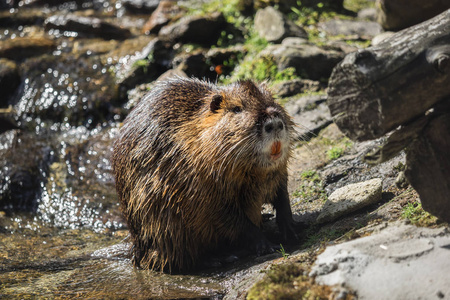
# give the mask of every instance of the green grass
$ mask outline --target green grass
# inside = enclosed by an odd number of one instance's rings
[[[402,214],[402,218],[407,219],[413,224],[415,224],[421,226],[426,226],[435,225],[437,221],[436,217],[423,210],[421,203],[417,202],[412,202],[414,203],[409,203],[405,206],[403,208]]]
[[[345,150],[343,148],[336,146],[334,147],[331,148],[331,149],[327,151],[327,155],[330,160],[334,160],[340,157],[344,154]]]

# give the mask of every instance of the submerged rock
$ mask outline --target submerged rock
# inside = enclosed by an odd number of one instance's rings
[[[0,42],[0,57],[15,60],[22,60],[29,57],[38,56],[51,51],[56,48],[56,44],[54,40],[42,37],[18,37],[14,39],[2,40]]]
[[[50,164],[54,158],[54,151],[48,139],[44,138],[39,138],[30,133],[24,133],[20,131],[10,131],[0,135],[0,211],[4,210],[9,211],[36,211],[40,197],[41,196],[48,172]]]
[[[0,101],[0,107],[7,107],[9,103],[9,97],[15,92],[21,81],[20,75],[19,74],[17,65],[12,61],[6,59],[0,58],[0,96],[1,94]]]

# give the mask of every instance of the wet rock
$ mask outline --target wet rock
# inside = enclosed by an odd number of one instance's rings
[[[133,88],[138,84],[152,81],[170,68],[173,58],[173,53],[168,44],[157,38],[155,38],[148,43],[143,49],[128,59],[125,63],[118,67],[116,74],[116,82],[119,84],[121,91],[126,91]]]
[[[36,211],[38,204],[38,200],[41,196],[48,172],[49,166],[53,159],[54,152],[47,139],[38,138],[30,133],[24,133],[16,130],[0,134],[0,210],[9,211]]]
[[[287,97],[291,96],[308,91],[309,92],[313,92],[318,91],[320,87],[320,83],[318,81],[314,81],[306,79],[294,79],[280,82],[275,84],[271,87],[272,92],[276,95],[280,97]]]
[[[320,28],[329,34],[334,35],[342,35],[349,36],[354,35],[365,38],[370,38],[380,34],[383,30],[381,26],[378,23],[369,21],[362,21],[340,20],[331,20],[324,23],[319,24]]]
[[[283,44],[279,45],[273,45],[266,48],[262,53],[273,56],[277,64],[279,70],[283,70],[287,68],[292,67],[296,69],[296,73],[301,75],[302,77],[314,80],[318,80],[322,78],[327,78],[330,76],[334,66],[344,58],[345,54],[337,51],[324,49],[314,45],[308,44],[292,45],[294,44]]]
[[[50,55],[44,55],[37,58],[31,58],[22,63],[20,71],[22,78],[26,78],[23,83],[21,95],[18,102],[14,106],[20,126],[25,126],[33,131],[36,126],[42,126],[41,122],[62,123],[76,125],[94,126],[100,122],[104,122],[112,118],[118,99],[118,89],[112,73],[108,72],[98,57],[80,57],[69,55],[56,56]]]
[[[132,13],[139,14],[149,14],[156,10],[160,2],[160,0],[122,0],[121,2],[127,11]]]
[[[323,180],[325,185],[330,185],[328,184],[334,183],[348,175],[349,171],[353,169],[351,166],[345,165],[341,165],[337,165],[331,166],[327,168],[326,166],[323,171],[320,173],[321,177]]]
[[[286,17],[279,11],[278,11],[272,7],[266,7],[265,9],[261,9],[257,11],[254,21],[254,27],[260,36],[270,42],[275,42],[273,43],[281,42],[284,38],[289,37],[298,37],[307,38],[308,36],[305,30],[297,25]]]
[[[422,0],[377,0],[377,7],[379,7],[378,17],[378,21],[385,30],[391,30],[395,31],[420,23],[433,17],[450,8],[450,2],[446,1],[438,0],[420,1]]]
[[[382,179],[376,178],[371,180],[363,182],[348,185],[334,191],[328,198],[322,209],[322,210],[317,219],[317,223],[321,223],[330,222],[340,217],[340,216],[348,214],[364,207],[381,201],[382,185]]]
[[[11,26],[28,25],[42,25],[47,16],[47,12],[40,9],[18,9],[16,10],[0,11],[0,26],[5,27]]]
[[[169,23],[173,19],[181,14],[182,10],[177,4],[177,2],[173,0],[162,0],[159,4],[157,8],[152,14],[149,20],[144,24],[142,31],[146,34],[157,34],[161,28]]]
[[[26,58],[34,56],[38,56],[51,51],[56,48],[56,43],[52,40],[47,38],[39,37],[34,38],[32,37],[16,37],[18,38],[5,40],[0,41],[0,57],[15,60],[22,60]]]
[[[0,108],[0,134],[7,131],[14,129],[19,129],[19,127],[17,124],[16,120],[14,119],[15,113],[11,105],[7,108]]]
[[[225,18],[222,14],[217,12],[206,16],[187,16],[182,18],[173,24],[166,25],[159,31],[159,38],[164,41],[174,42],[208,44],[214,44],[219,36],[221,30],[226,24]]]
[[[14,62],[6,59],[0,58],[0,95],[3,95],[0,98],[0,107],[7,107],[9,103],[9,97],[15,92],[21,81],[17,66]]]
[[[74,14],[65,14],[63,15],[54,15],[46,19],[44,23],[46,30],[57,30],[62,31],[75,32],[84,37],[99,37],[105,39],[126,39],[132,35],[128,29],[121,28],[113,24],[104,21],[98,18],[90,17],[78,16]]]
[[[298,125],[296,128],[296,135],[298,140],[306,140],[310,138],[332,122],[331,116],[326,105],[326,95],[317,95],[315,96],[304,96],[297,99],[294,99],[285,104],[285,108],[289,114],[293,117],[294,122]]]
[[[360,299],[433,299],[444,298],[450,294],[450,288],[448,284],[448,271],[450,267],[450,252],[447,247],[450,243],[450,234],[447,229],[443,228],[432,229],[394,223],[371,235],[341,244],[327,247],[325,251],[319,255],[309,276],[314,276],[317,283],[329,285],[338,285],[354,291]]]

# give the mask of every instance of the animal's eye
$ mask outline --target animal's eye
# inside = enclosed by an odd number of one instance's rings
[[[236,113],[240,113],[242,110],[242,108],[238,106],[236,106],[232,108],[232,112]]]

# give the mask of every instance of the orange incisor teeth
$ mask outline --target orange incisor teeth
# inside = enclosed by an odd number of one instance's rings
[[[281,153],[281,142],[277,141],[273,143],[271,147],[271,155],[277,155]]]

